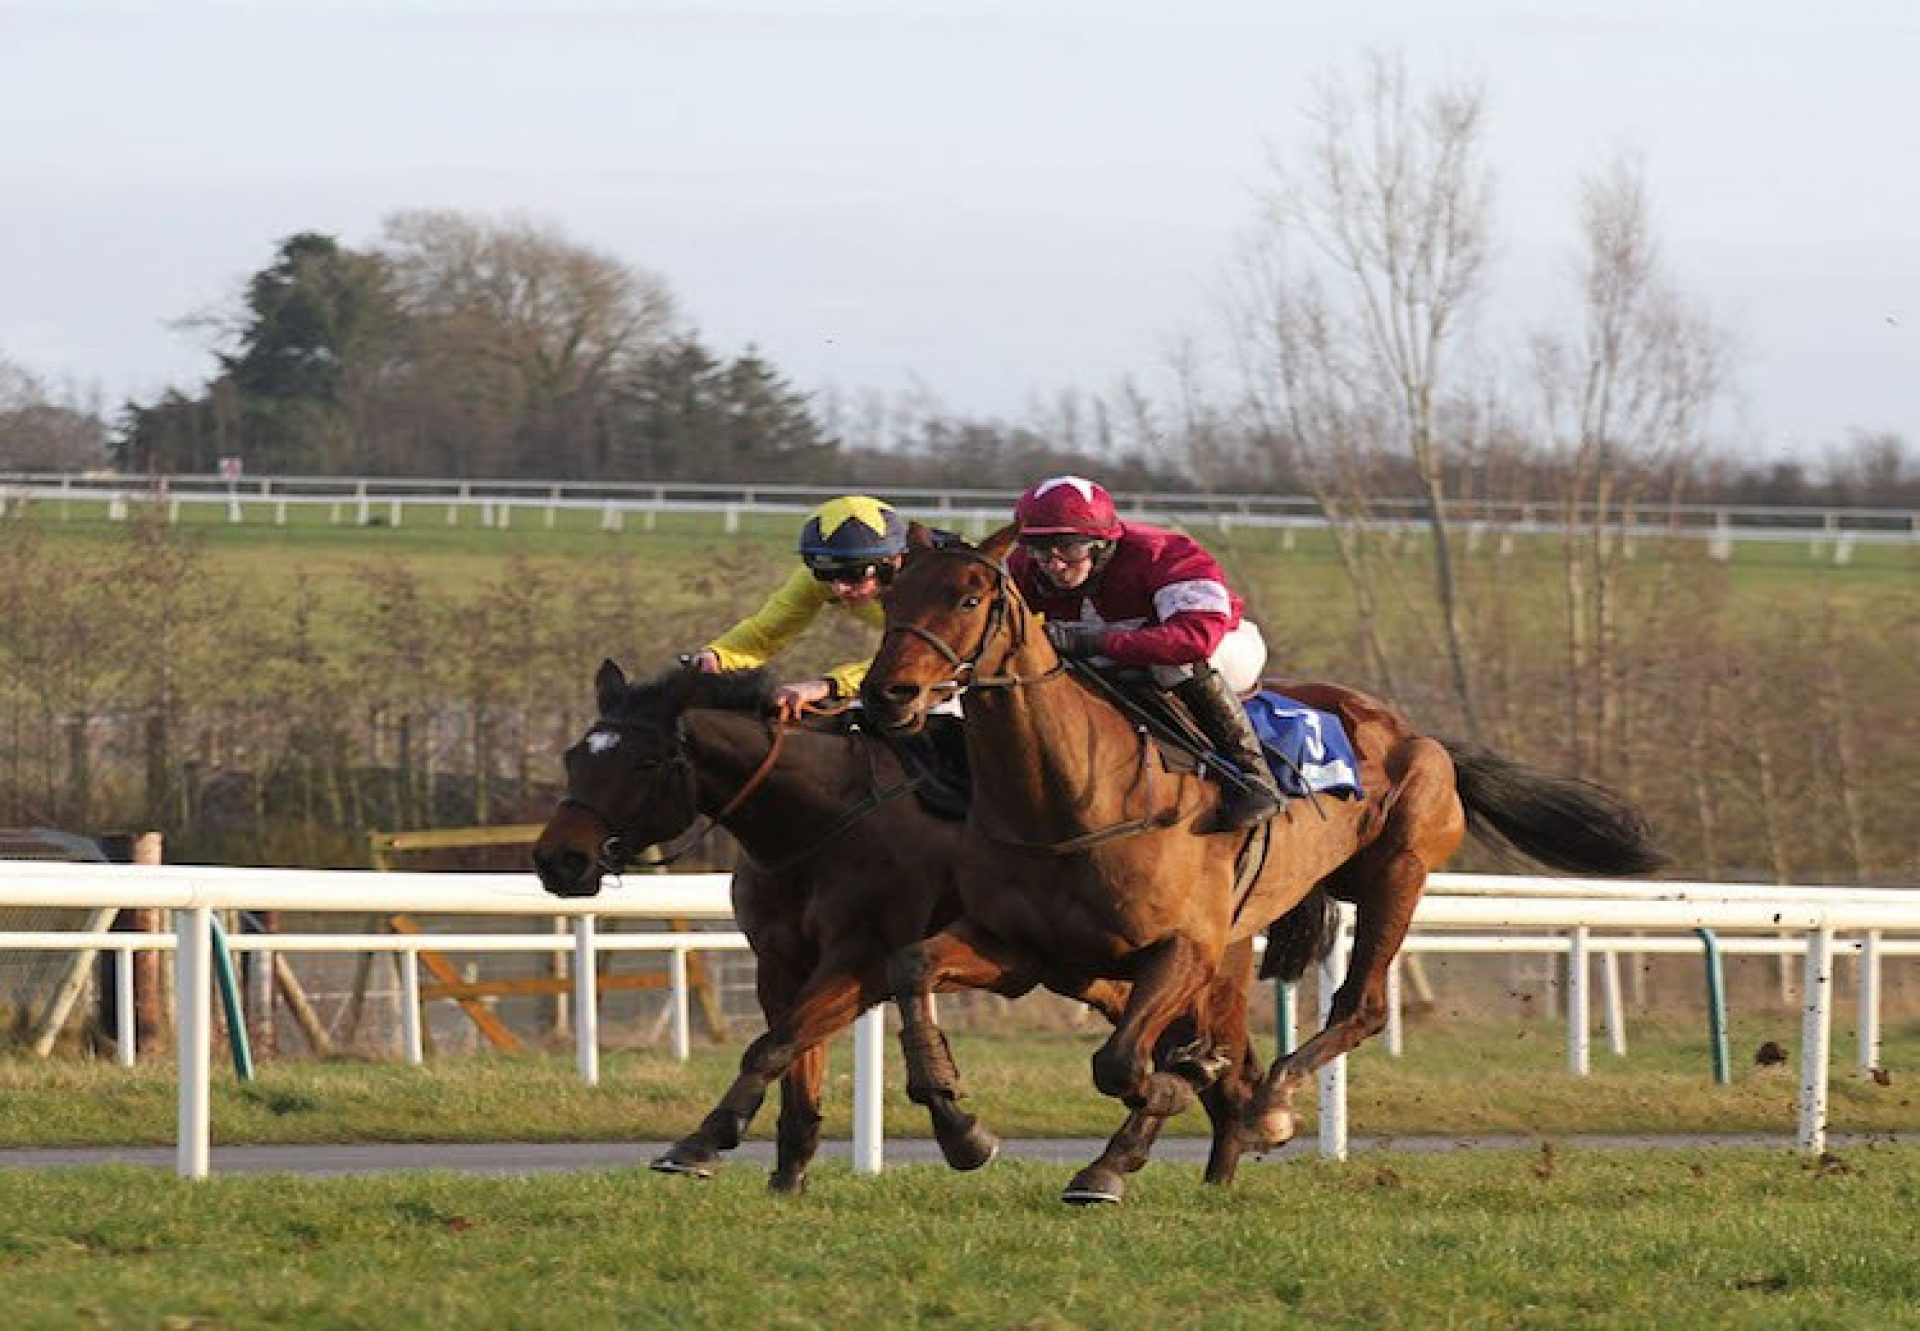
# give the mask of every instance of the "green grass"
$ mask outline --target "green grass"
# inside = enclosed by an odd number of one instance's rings
[[[135,1169],[0,1173],[0,1279],[8,1289],[7,1326],[302,1327],[1225,1327],[1920,1327],[1920,1259],[1909,1228],[1920,1198],[1920,1148],[1876,1148],[1813,1163],[1780,1151],[1480,1153],[1249,1165],[1232,1191],[1204,1189],[1192,1167],[1150,1167],[1121,1208],[1079,1212],[1058,1205],[1059,1169],[1007,1161],[965,1177],[921,1166],[863,1179],[829,1166],[804,1198],[769,1198],[758,1176],[738,1171],[702,1185],[633,1170],[518,1178],[405,1175],[371,1179],[218,1178],[195,1185]]]
[[[1564,1027],[1536,1022],[1415,1028],[1399,1060],[1374,1041],[1350,1060],[1349,1097],[1351,1131],[1369,1135],[1423,1135],[1758,1132],[1791,1136],[1797,1119],[1798,1063],[1756,1068],[1750,1053],[1764,1039],[1797,1045],[1797,1023],[1786,1017],[1736,1025],[1734,1084],[1714,1086],[1704,1035],[1668,1027],[1637,1029],[1626,1059],[1595,1051],[1592,1076],[1577,1079],[1565,1072]],[[691,1129],[732,1078],[741,1046],[703,1046],[687,1065],[655,1052],[612,1052],[603,1057],[601,1085],[583,1086],[568,1057],[558,1054],[442,1060],[418,1067],[350,1062],[262,1061],[254,1084],[239,1085],[224,1062],[216,1066],[213,1136],[220,1143],[671,1139]],[[13,1145],[167,1144],[175,1139],[176,1096],[172,1064],[163,1058],[128,1072],[106,1063],[63,1060],[44,1063],[18,1056],[0,1062],[0,1144]],[[1087,1033],[957,1034],[953,1041],[970,1107],[1009,1136],[1105,1136],[1118,1124],[1117,1106],[1091,1089],[1087,1061],[1103,1035]],[[1845,1041],[1836,1037],[1829,1122],[1834,1132],[1920,1132],[1920,1021],[1890,1028],[1883,1057],[1890,1084],[1881,1085],[1852,1071]],[[833,1046],[825,1095],[826,1133],[843,1139],[850,1132],[851,1051],[844,1039]],[[926,1116],[902,1094],[899,1059],[890,1049],[885,1129],[892,1136],[925,1136]],[[1207,1122],[1197,1108],[1174,1120],[1174,1133],[1204,1134]],[[772,1103],[755,1123],[754,1136],[772,1135]]]
[[[1563,1026],[1533,1021],[1414,1025],[1401,1060],[1375,1041],[1351,1060],[1352,1130],[1365,1135],[1521,1133],[1542,1138],[1539,1148],[1430,1155],[1388,1151],[1322,1162],[1308,1140],[1271,1159],[1245,1161],[1232,1191],[1204,1188],[1196,1166],[1156,1163],[1133,1178],[1123,1207],[1087,1212],[1058,1204],[1068,1168],[1006,1159],[975,1175],[910,1165],[867,1179],[825,1162],[803,1198],[769,1197],[760,1166],[725,1167],[707,1184],[626,1169],[509,1178],[417,1173],[358,1179],[223,1175],[192,1184],[148,1168],[0,1170],[0,1277],[7,1327],[921,1327],[1721,1327],[1920,1327],[1920,1263],[1910,1226],[1920,1207],[1920,1146],[1873,1144],[1812,1161],[1787,1148],[1594,1151],[1567,1141],[1585,1132],[1793,1132],[1797,1068],[1753,1066],[1757,1041],[1797,1042],[1797,1020],[1789,1013],[1738,1019],[1734,1086],[1713,1086],[1699,1032],[1636,1022],[1628,1059],[1596,1052],[1593,1077],[1566,1075]],[[730,1077],[738,1049],[704,1048],[685,1066],[652,1052],[609,1052],[599,1088],[583,1087],[563,1054],[447,1059],[420,1068],[347,1062],[267,1061],[246,1089],[217,1064],[213,1136],[220,1142],[659,1140],[687,1131]],[[164,1059],[129,1072],[97,1061],[0,1061],[0,1143],[162,1144],[174,1140],[174,1080]],[[1009,1135],[1104,1135],[1118,1116],[1088,1085],[1086,1063],[1100,1033],[956,1034],[970,1105]],[[1834,1132],[1919,1131],[1920,1021],[1888,1030],[1885,1086],[1834,1065]],[[839,1041],[828,1072],[827,1135],[849,1132],[849,1050]],[[924,1134],[891,1058],[886,1132]],[[753,1136],[772,1132],[770,1104]]]

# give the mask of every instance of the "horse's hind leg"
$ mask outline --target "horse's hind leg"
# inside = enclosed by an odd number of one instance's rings
[[[933,937],[899,950],[888,962],[888,979],[901,1016],[900,1041],[905,1063],[909,1098],[927,1108],[944,1158],[952,1168],[965,1171],[982,1167],[998,1153],[999,1139],[975,1118],[958,1107],[960,1077],[946,1038],[935,1020],[931,996],[936,988],[1020,989],[1013,977],[1025,971],[1004,947],[964,918]]]
[[[1385,1027],[1387,1016],[1387,974],[1404,938],[1429,870],[1425,861],[1410,850],[1390,854],[1363,853],[1362,860],[1340,871],[1327,885],[1334,895],[1357,901],[1354,938],[1346,976],[1331,998],[1326,1026],[1295,1050],[1275,1063],[1248,1107],[1244,1140],[1253,1149],[1267,1151],[1293,1138],[1298,1126],[1291,1105],[1294,1094],[1324,1065],[1347,1053]]]

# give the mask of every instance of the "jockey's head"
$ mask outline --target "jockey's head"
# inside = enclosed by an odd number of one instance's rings
[[[827,585],[836,600],[854,606],[877,598],[897,569],[906,547],[907,523],[889,504],[869,496],[853,495],[833,499],[811,514],[801,530],[798,552],[815,579]]]
[[[1043,582],[1063,591],[1079,587],[1092,578],[1111,556],[1115,542],[1124,530],[1110,495],[1101,485],[1077,476],[1061,476],[1042,481],[1025,492],[1016,505],[1015,516],[1019,540]]]

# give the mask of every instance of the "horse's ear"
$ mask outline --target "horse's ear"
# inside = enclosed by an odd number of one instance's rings
[[[627,685],[626,676],[618,664],[609,658],[603,660],[596,673],[594,682],[598,707],[604,713],[610,711],[621,696]]]
[[[1018,535],[1018,528],[1016,524],[1009,524],[987,537],[978,547],[979,552],[994,560],[1003,562],[1012,549]]]
[[[909,551],[922,551],[934,548],[936,544],[932,530],[918,521],[909,522],[906,537],[906,544]]]

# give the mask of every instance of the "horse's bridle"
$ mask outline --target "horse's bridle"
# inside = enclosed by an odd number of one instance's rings
[[[995,588],[990,598],[986,624],[971,655],[963,658],[952,646],[930,630],[913,623],[889,624],[883,632],[883,646],[885,637],[898,632],[926,643],[953,668],[953,678],[943,686],[960,692],[1029,686],[1063,675],[1067,664],[1059,659],[1051,668],[1031,677],[1012,674],[985,676],[976,674],[979,661],[1003,627],[1012,633],[1014,650],[1025,644],[1020,622],[1011,618],[1010,605],[1016,591],[1011,573],[1003,562],[963,545],[931,548],[923,554],[959,557],[984,566],[995,576]]]
[[[890,786],[882,787],[871,749],[869,750],[870,782],[868,794],[844,810],[798,850],[776,862],[758,866],[766,873],[777,874],[807,859],[877,809],[918,789],[926,781],[923,775],[911,774]],[[747,780],[705,825],[679,848],[648,864],[649,869],[670,865],[685,857],[745,804],[772,772],[789,727],[777,718],[772,724],[772,737],[767,754]],[[599,849],[597,866],[605,873],[619,875],[630,861],[616,822],[591,804],[569,793],[558,801],[562,807],[572,806],[598,821],[607,833]],[[698,821],[696,786],[684,725],[676,725],[673,752],[668,758],[635,762],[635,769],[666,768],[670,774],[686,774],[682,787],[688,805],[689,823]],[[603,719],[597,725],[630,730],[644,725]]]
[[[687,856],[730,818],[765,780],[776,762],[788,728],[777,720],[771,726],[772,738],[767,754],[742,786],[694,836],[675,850],[648,864],[649,869],[668,866]],[[676,784],[686,804],[689,825],[698,822],[697,787],[687,749],[688,741],[684,725],[675,723],[672,752],[664,758],[638,760],[631,765],[638,772],[664,769],[669,782],[681,777]],[[620,875],[631,861],[621,825],[604,811],[569,792],[558,800],[559,807],[573,807],[598,821],[605,834],[598,851],[598,867],[605,873]],[[595,728],[631,733],[642,729],[657,734],[660,728],[643,722],[629,722],[603,717],[595,722]]]

